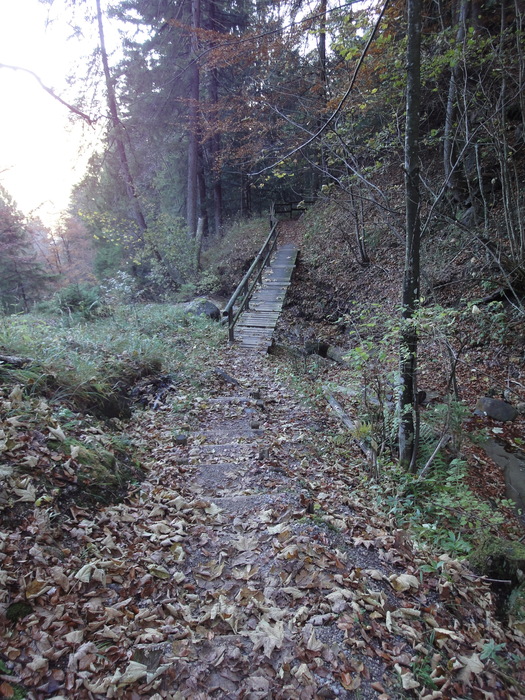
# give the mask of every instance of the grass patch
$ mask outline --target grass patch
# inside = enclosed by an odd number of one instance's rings
[[[161,371],[175,373],[185,378],[191,377],[203,369],[210,350],[223,342],[224,333],[218,325],[201,318],[186,315],[179,305],[144,304],[119,307],[110,317],[73,322],[69,316],[60,318],[33,314],[6,317],[0,332],[0,346],[5,354],[32,358],[24,368],[12,368],[7,365],[0,365],[0,378],[4,384],[21,384],[27,394],[41,395],[66,405],[87,409],[109,417],[125,415],[123,402],[132,386],[141,378]]]

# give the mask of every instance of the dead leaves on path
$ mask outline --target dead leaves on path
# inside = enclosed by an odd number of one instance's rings
[[[8,674],[3,674],[0,691],[6,698],[17,683],[31,690],[34,697],[200,699],[211,697],[298,700],[362,695],[385,700],[400,693],[429,700],[454,697],[501,699],[519,695],[481,655],[488,639],[518,650],[522,639],[504,630],[493,614],[492,602],[485,584],[465,578],[462,564],[444,558],[439,577],[420,573],[409,543],[392,529],[359,494],[348,489],[348,465],[324,464],[304,450],[308,412],[271,385],[272,408],[265,413],[266,441],[273,446],[267,465],[244,454],[228,473],[238,493],[249,492],[248,508],[236,512],[231,501],[199,496],[198,456],[207,443],[202,436],[185,447],[174,447],[172,437],[178,425],[174,415],[144,412],[137,427],[137,438],[150,444],[149,479],[126,502],[94,512],[73,506],[58,525],[49,504],[28,499],[31,508],[21,525],[0,535],[0,602],[4,621],[0,649]],[[193,417],[207,416],[208,421],[242,417],[246,405],[215,405],[204,400],[197,402]],[[301,503],[300,492],[307,492],[313,515]],[[279,461],[287,468],[276,478],[271,471]],[[21,497],[29,499],[28,484],[20,483]],[[189,451],[195,450],[195,465],[189,463]],[[271,476],[272,487],[260,487]]]

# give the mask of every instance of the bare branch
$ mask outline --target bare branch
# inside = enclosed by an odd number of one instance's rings
[[[45,85],[39,76],[29,69],[22,67],[0,63],[0,68],[5,68],[16,71],[21,71],[30,75],[37,81],[42,88],[56,100],[72,112],[85,120],[91,127],[96,121],[73,105],[71,105],[54,92],[53,89]]]
[[[313,142],[323,134],[338,115],[347,101],[354,86],[360,69],[371,45],[375,37],[388,5],[389,0],[386,0],[367,42],[356,65],[355,69],[348,88],[333,112],[320,128],[308,139],[274,163],[256,172],[249,173],[250,176],[254,176],[259,175],[273,168],[305,148]]]

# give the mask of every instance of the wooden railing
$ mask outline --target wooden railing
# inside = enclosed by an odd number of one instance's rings
[[[276,246],[278,233],[278,222],[275,217],[273,207],[270,218],[271,230],[264,244],[247,272],[233,294],[223,311],[223,322],[228,324],[229,341],[234,341],[234,328],[242,312],[249,308],[250,300],[256,287],[262,280],[262,274],[265,268],[268,264]],[[238,305],[234,311],[234,304]]]
[[[296,214],[300,215],[306,211],[309,205],[313,204],[313,200],[307,199],[294,201],[277,203],[274,204],[275,216],[287,216],[292,220]]]

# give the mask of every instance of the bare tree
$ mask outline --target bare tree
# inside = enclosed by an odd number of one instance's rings
[[[402,298],[402,326],[400,344],[400,396],[399,455],[401,464],[410,469],[415,470],[417,451],[417,383],[416,379],[417,365],[417,332],[414,322],[414,316],[420,294],[420,232],[419,146],[420,97],[421,93],[420,67],[421,19],[421,0],[408,0],[407,90],[406,99],[405,154],[406,238],[405,247],[405,263]]]
[[[126,151],[124,129],[118,113],[117,99],[113,82],[110,71],[108,57],[106,48],[102,14],[100,0],[96,0],[97,19],[99,38],[101,56],[106,86],[108,106],[118,155],[126,186],[126,191],[133,209],[134,217],[141,231],[144,232],[147,230],[147,224],[140,204]]]
[[[187,220],[188,234],[192,237],[196,236],[198,213],[198,205],[199,189],[198,182],[199,160],[199,104],[200,82],[200,69],[197,61],[198,51],[198,39],[197,32],[201,22],[201,0],[192,0],[191,4],[192,22],[191,47],[189,77],[189,133],[187,179]]]

